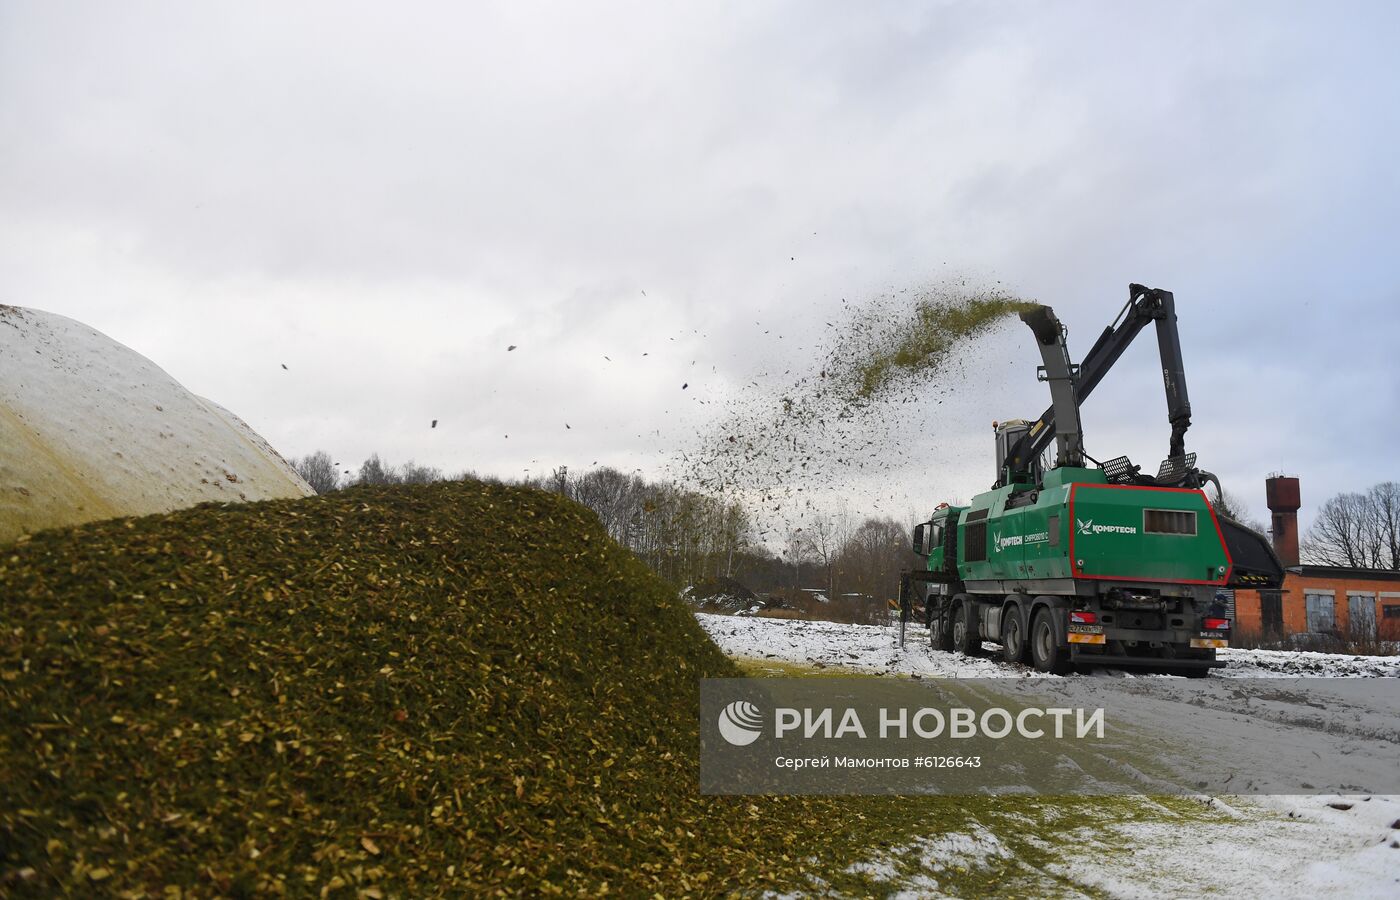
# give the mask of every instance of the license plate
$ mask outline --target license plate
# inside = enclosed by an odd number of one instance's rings
[[[1095,634],[1070,632],[1068,635],[1068,643],[1102,645],[1106,643],[1106,638],[1104,634]]]
[[[1224,639],[1198,638],[1194,638],[1189,642],[1192,649],[1223,649],[1228,648],[1228,641]]]

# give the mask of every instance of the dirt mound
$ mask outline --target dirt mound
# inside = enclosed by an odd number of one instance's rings
[[[698,678],[738,674],[670,589],[606,536],[590,512],[551,493],[470,483],[354,489],[321,497],[190,509],[170,514],[97,523],[27,537],[0,555],[0,769],[0,887],[42,895],[102,889],[159,895],[169,884],[200,896],[280,892],[356,896],[503,893],[718,893],[802,882],[804,872],[839,877],[856,845],[870,846],[889,821],[890,802],[812,798],[717,798],[698,795]]]
[[[717,612],[729,614],[762,604],[755,593],[733,578],[721,576],[692,586],[685,594],[685,599],[696,609],[706,612]]]

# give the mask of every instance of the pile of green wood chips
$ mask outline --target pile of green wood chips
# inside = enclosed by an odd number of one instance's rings
[[[457,482],[418,487],[358,488],[322,497],[195,509],[42,533],[0,551],[0,893],[106,893],[130,896],[289,894],[374,897],[496,893],[719,894],[788,886],[840,871],[892,824],[876,812],[895,802],[876,798],[714,798],[698,794],[698,678],[738,675],[671,590],[607,537],[584,507],[536,490]]]

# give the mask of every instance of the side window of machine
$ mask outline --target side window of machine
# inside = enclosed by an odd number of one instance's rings
[[[964,560],[969,561],[985,561],[987,557],[987,525],[985,521],[971,522],[965,526],[964,536],[966,543],[964,551]]]
[[[1144,533],[1192,536],[1197,534],[1196,512],[1192,511],[1145,509],[1144,514]]]

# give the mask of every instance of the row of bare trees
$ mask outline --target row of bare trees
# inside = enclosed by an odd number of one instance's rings
[[[343,471],[326,451],[316,451],[306,456],[293,459],[290,464],[319,495],[357,484],[422,484],[444,480],[444,474],[438,468],[419,465],[411,460],[400,466],[391,466],[382,461],[377,453],[373,454],[361,464],[357,472]],[[456,478],[468,477],[466,472]]]
[[[1339,494],[1326,501],[1320,509],[1302,544],[1302,553],[1307,562],[1325,565],[1400,571],[1400,483],[1391,481],[1378,484],[1364,492]]]
[[[722,576],[732,577],[752,543],[751,518],[741,505],[682,489],[665,482],[649,482],[635,474],[628,475],[610,467],[600,467],[574,477],[561,467],[538,486],[561,493],[592,509],[612,538],[630,549],[662,577],[678,585],[695,584]]]
[[[790,533],[784,556],[793,565],[795,581],[802,581],[801,570],[804,564],[815,571],[816,579],[807,579],[821,585],[828,597],[833,599],[845,593],[856,593],[883,600],[897,598],[900,572],[909,569],[918,562],[911,549],[911,528],[892,518],[867,518],[858,523],[849,511],[843,510],[833,514],[820,514],[811,518],[805,526]]]

